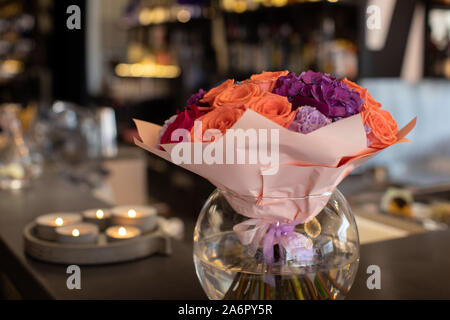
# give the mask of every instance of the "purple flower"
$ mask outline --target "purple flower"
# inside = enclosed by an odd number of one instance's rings
[[[309,70],[300,74],[290,73],[285,76],[281,76],[277,81],[273,93],[288,97],[289,101],[296,107],[304,105],[310,105],[334,121],[359,113],[361,109],[363,101],[358,92],[352,90],[343,82],[336,78],[326,74]]]
[[[299,132],[305,134],[309,133],[313,131],[329,124],[333,121],[327,117],[320,112],[316,108],[309,106],[303,106],[298,108],[298,110],[294,119],[289,127],[289,130]]]
[[[200,103],[200,101],[206,93],[206,91],[202,89],[199,89],[198,93],[193,94],[187,101],[187,106],[195,105],[199,105]]]
[[[371,134],[371,129],[368,125],[364,124],[364,129],[367,137],[368,135],[369,137],[370,132]],[[368,137],[367,140],[367,147],[370,147],[372,143]]]

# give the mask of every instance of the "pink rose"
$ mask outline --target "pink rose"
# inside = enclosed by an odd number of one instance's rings
[[[172,140],[172,133],[177,129],[185,129],[189,131],[193,128],[195,120],[205,114],[205,113],[199,110],[197,106],[193,105],[188,107],[183,111],[179,112],[175,120],[171,123],[170,123],[162,134],[160,140],[159,144],[176,143],[181,142],[180,140],[176,141]],[[160,130],[164,130],[164,126],[163,128]]]

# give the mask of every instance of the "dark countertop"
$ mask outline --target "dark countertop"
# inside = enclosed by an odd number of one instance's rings
[[[98,207],[105,207],[105,203],[94,198],[88,191],[84,190],[57,176],[56,172],[46,172],[42,178],[33,182],[33,188],[16,192],[0,191],[0,270],[4,272],[24,298],[85,299],[163,299],[206,298],[196,277],[192,257],[192,242],[184,241],[173,241],[173,253],[170,257],[162,256],[155,256],[131,262],[98,266],[81,266],[81,290],[68,290],[66,286],[67,277],[66,270],[68,266],[44,263],[27,256],[24,252],[22,233],[24,226],[33,220],[37,216],[47,213],[58,211],[78,211]],[[187,222],[188,232],[192,232],[192,223]]]
[[[55,211],[74,211],[104,206],[106,204],[94,198],[89,192],[58,177],[55,173],[47,172],[43,177],[33,183],[32,189],[15,192],[0,191],[0,270],[5,273],[24,298],[75,299],[206,299],[196,276],[192,256],[192,221],[186,221],[186,241],[174,241],[173,253],[170,257],[162,256],[154,256],[136,261],[112,265],[88,266],[81,266],[81,290],[69,290],[66,286],[66,266],[40,262],[25,255],[23,249],[22,231],[25,225],[39,215]],[[356,280],[348,296],[349,299],[427,299],[431,298],[450,299],[450,275],[447,271],[450,267],[450,231],[424,233],[406,238],[375,243],[361,246],[361,260]],[[366,286],[367,275],[366,270],[368,265],[378,265],[381,269],[381,290],[369,290]]]

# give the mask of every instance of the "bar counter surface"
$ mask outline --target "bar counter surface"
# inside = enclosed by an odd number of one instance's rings
[[[27,256],[23,249],[23,228],[37,216],[54,211],[76,211],[98,207],[105,207],[105,203],[93,197],[89,192],[61,178],[54,172],[47,170],[41,178],[33,182],[33,188],[16,192],[0,191],[0,269],[14,285],[23,299],[207,299],[196,276],[192,256],[192,231],[193,221],[186,221],[186,236],[184,241],[173,241],[173,254],[168,257],[159,255],[131,262],[110,265],[90,266],[81,266],[81,289],[69,290],[66,285],[67,277],[66,266],[41,262]],[[405,238],[374,243],[361,246],[360,264],[355,282],[347,298],[352,299],[450,299],[450,255],[450,231],[440,231],[416,235]],[[368,290],[366,283],[369,275],[366,268],[371,265],[378,265],[381,270],[381,289]]]

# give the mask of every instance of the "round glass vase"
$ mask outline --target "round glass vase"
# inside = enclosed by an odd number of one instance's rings
[[[227,192],[216,189],[210,196],[201,210],[194,231],[194,261],[197,275],[204,290],[210,299],[266,300],[277,299],[304,300],[343,299],[353,285],[359,262],[359,239],[357,227],[349,206],[343,195],[336,189],[320,213],[305,223],[296,225],[294,231],[307,237],[311,254],[303,259],[292,258],[281,245],[274,244],[274,259],[269,264],[261,248],[257,248],[256,255],[247,245],[242,245],[237,235],[233,230],[233,226],[249,219],[235,211],[227,200]]]

